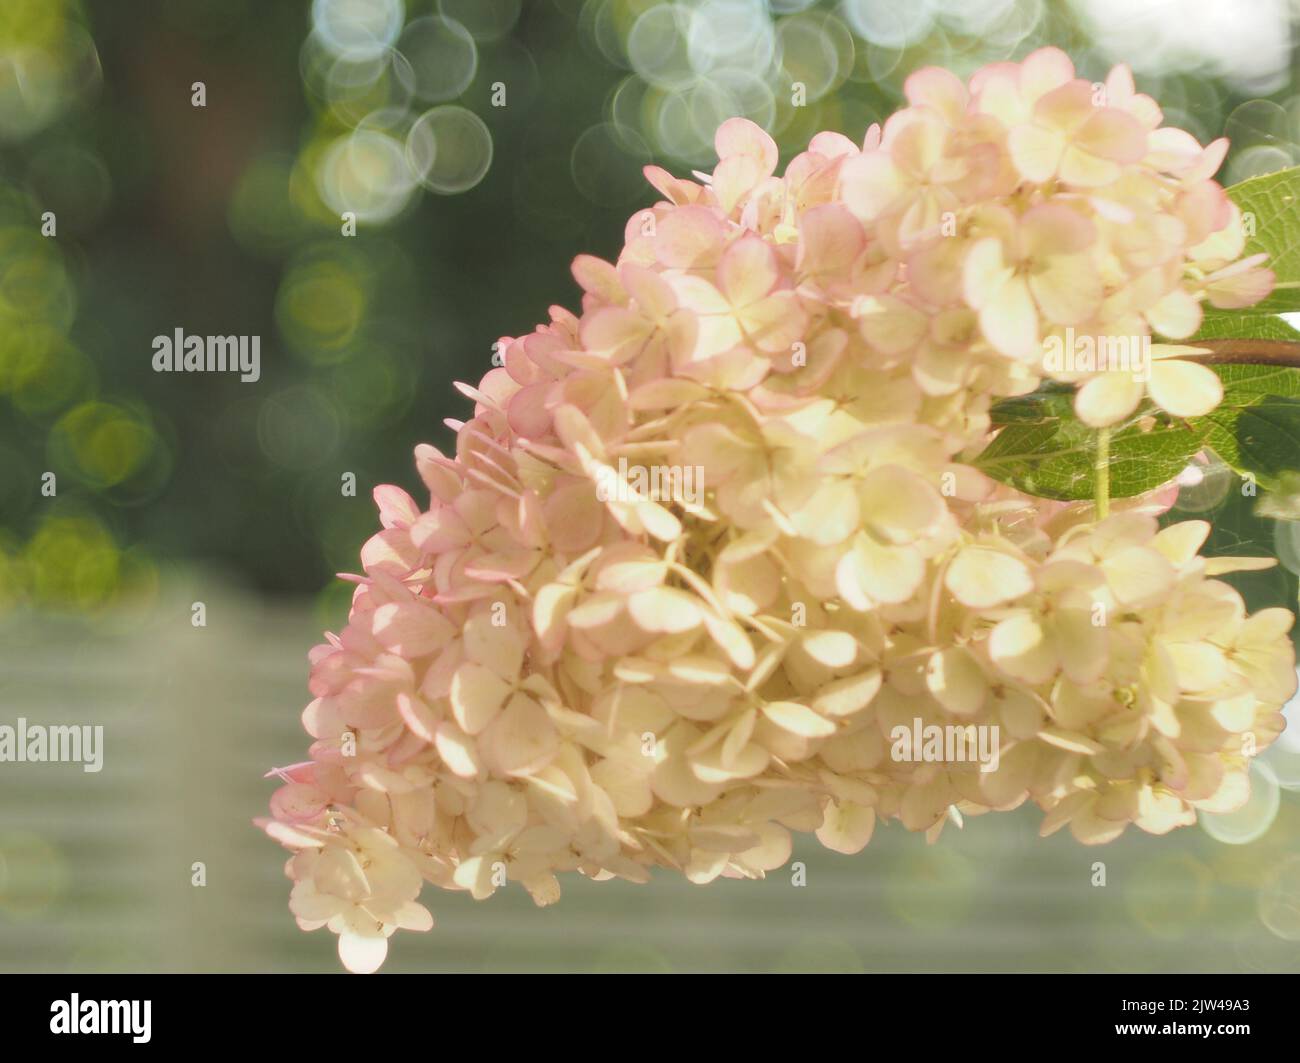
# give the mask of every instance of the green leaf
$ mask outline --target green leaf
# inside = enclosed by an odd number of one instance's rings
[[[1000,426],[1021,423],[1039,424],[1056,415],[1073,416],[1072,408],[1073,386],[1046,381],[1036,391],[1026,395],[998,400],[992,407],[990,414],[993,425]]]
[[[994,422],[1005,425],[973,464],[993,478],[1032,495],[1059,500],[1084,500],[1093,498],[1097,431],[1083,424],[1073,414],[1071,394],[1059,392],[1027,396],[998,403],[994,409]],[[1111,437],[1110,492],[1114,498],[1133,497],[1160,486],[1180,474],[1192,456],[1204,447],[1210,427],[1146,416],[1133,419],[1114,430]]]
[[[1234,311],[1223,311],[1207,308],[1200,328],[1192,338],[1183,342],[1193,346],[1198,340],[1219,339],[1270,339],[1300,342],[1300,333],[1283,318],[1273,313],[1259,313],[1252,307]]]
[[[1214,366],[1224,385],[1224,400],[1216,410],[1192,423],[1205,430],[1207,444],[1227,464],[1240,474],[1251,474],[1261,487],[1271,490],[1279,488],[1279,476],[1300,469],[1300,369],[1276,366],[1231,364]]]
[[[1244,223],[1253,226],[1254,234],[1247,239],[1245,255],[1266,252],[1269,256],[1268,266],[1277,276],[1278,288],[1269,297],[1249,310],[1248,318],[1263,313],[1275,313],[1300,310],[1300,167],[1285,170],[1252,178],[1227,188],[1227,193],[1242,211]]]
[[[1211,366],[1220,377],[1224,386],[1223,407],[1240,407],[1269,396],[1288,398],[1300,398],[1300,369],[1279,366],[1236,364]]]
[[[1276,488],[1284,474],[1300,469],[1300,397],[1265,395],[1246,405],[1224,405],[1202,418],[1196,419],[1197,423],[1207,427],[1206,442],[1222,460],[1240,474],[1252,474],[1259,485],[1268,489]]]
[[[1179,474],[1193,455],[1207,446],[1239,474],[1251,474],[1262,489],[1274,490],[1283,474],[1300,470],[1300,369],[1262,365],[1232,364],[1212,366],[1224,384],[1224,401],[1208,416],[1181,421],[1147,409],[1113,431],[1111,446],[1111,497],[1130,497],[1159,487]],[[1051,384],[1032,394],[1000,401],[992,407],[991,420],[1001,431],[973,463],[986,474],[1032,495],[1062,500],[1085,500],[1094,497],[1096,431],[1078,421],[1074,414],[1071,387]]]

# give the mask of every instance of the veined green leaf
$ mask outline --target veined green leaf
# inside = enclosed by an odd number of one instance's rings
[[[1300,370],[1283,367],[1232,364],[1213,367],[1224,382],[1224,401],[1215,411],[1204,417],[1183,421],[1152,415],[1137,417],[1113,430],[1111,442],[1110,489],[1112,497],[1130,497],[1154,489],[1174,478],[1200,449],[1208,447],[1238,473],[1252,475],[1262,489],[1274,489],[1282,473],[1300,469]],[[988,475],[1033,495],[1062,500],[1084,500],[1094,497],[1096,431],[1075,419],[1071,391],[1054,388],[999,402],[992,409],[992,420],[1002,430],[973,463]]]
[[[1236,364],[1212,366],[1223,382],[1225,395],[1222,405],[1228,407],[1240,407],[1268,396],[1291,398],[1300,397],[1300,369],[1279,366]]]
[[[997,404],[993,417],[1005,426],[973,463],[986,474],[1031,495],[1059,500],[1083,500],[1093,498],[1097,431],[1079,422],[1074,415],[1070,394],[1024,396]],[[1133,497],[1165,484],[1181,472],[1194,454],[1204,447],[1209,427],[1147,416],[1135,418],[1114,430],[1110,442],[1110,490],[1112,498]]]
[[[1252,178],[1229,187],[1226,191],[1242,212],[1244,224],[1249,225],[1245,254],[1268,253],[1268,265],[1277,277],[1277,288],[1267,299],[1247,310],[1247,319],[1259,314],[1300,310],[1300,167],[1285,170]]]
[[[1270,339],[1300,342],[1300,332],[1279,315],[1266,312],[1256,312],[1256,308],[1252,307],[1236,311],[1221,311],[1207,308],[1200,328],[1194,336],[1185,342],[1193,346],[1198,340],[1221,339]]]

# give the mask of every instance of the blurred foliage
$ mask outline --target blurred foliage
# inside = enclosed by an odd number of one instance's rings
[[[316,592],[349,568],[377,523],[367,492],[378,482],[415,483],[410,452],[418,441],[450,442],[441,418],[466,413],[450,381],[475,380],[490,367],[494,340],[530,330],[551,303],[577,304],[567,265],[579,251],[616,256],[627,215],[654,198],[639,169],[652,160],[680,173],[710,163],[712,131],[725,116],[744,113],[773,131],[788,158],[824,127],[858,137],[897,107],[907,73],[937,63],[962,72],[1051,43],[1065,48],[1088,78],[1127,60],[1168,117],[1203,139],[1231,135],[1230,181],[1300,162],[1300,100],[1294,80],[1296,24],[1286,0],[1257,0],[1235,15],[1217,5],[1191,5],[1176,18],[1146,0],[927,0],[906,4],[859,0],[322,0],[272,4],[231,0],[8,0],[0,7],[0,604],[27,601],[90,611],[156,583],[156,566],[175,561],[218,561],[266,591]],[[151,340],[181,327],[188,334],[261,336],[262,379],[242,384],[236,374],[155,374]],[[1274,549],[1275,524],[1250,515],[1251,501],[1228,490],[1201,511],[1216,522],[1215,546]],[[1296,600],[1293,574],[1243,576],[1258,604]],[[339,490],[349,471],[360,485],[355,498]],[[193,106],[193,83],[202,81],[207,105]]]

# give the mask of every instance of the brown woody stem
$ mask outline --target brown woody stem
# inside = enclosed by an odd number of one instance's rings
[[[1206,349],[1208,353],[1180,355],[1184,359],[1197,361],[1207,364],[1250,364],[1282,366],[1300,368],[1300,342],[1270,339],[1234,339],[1191,340],[1188,345]]]

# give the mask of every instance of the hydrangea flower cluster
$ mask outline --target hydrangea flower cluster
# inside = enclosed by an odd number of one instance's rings
[[[558,899],[560,872],[641,882],[658,866],[690,878],[758,877],[788,861],[793,830],[846,854],[863,849],[879,819],[936,837],[948,819],[1036,802],[1046,833],[1066,825],[1082,843],[1110,841],[1131,824],[1157,834],[1245,800],[1250,756],[1277,735],[1296,678],[1286,610],[1247,614],[1240,596],[1216,576],[1260,561],[1200,557],[1206,523],[1156,524],[1170,493],[1120,504],[1103,520],[1090,505],[1044,503],[987,480],[966,461],[989,436],[992,401],[1033,391],[1047,376],[1076,383],[1078,415],[1096,426],[1121,421],[1147,399],[1176,416],[1207,412],[1222,397],[1217,375],[1163,343],[1149,377],[1045,363],[1051,336],[1192,336],[1205,306],[1242,307],[1267,295],[1273,276],[1244,250],[1236,209],[1212,178],[1227,149],[1169,127],[1121,66],[1100,87],[1078,78],[1064,53],[1048,48],[961,79],[937,68],[907,80],[908,106],[857,144],[824,132],[777,177],[777,146],[758,126],[733,118],[717,131],[718,166],[694,182],[647,168],[664,200],[630,218],[618,262],[579,257],[582,315],[557,308],[532,335],[502,340],[504,364],[462,391],[476,403],[450,458],[427,444],[415,450],[429,505],[392,486],[375,491],[383,529],[365,545],[348,626],[311,653],[310,761],[283,770],[265,830],[290,849],[291,908],[304,930],[328,925],[350,970],[377,969],[396,928],[429,929],[433,917],[417,902],[422,881],[484,897],[516,880],[543,906]],[[895,758],[890,735],[915,724],[986,728],[998,738],[999,766]]]

